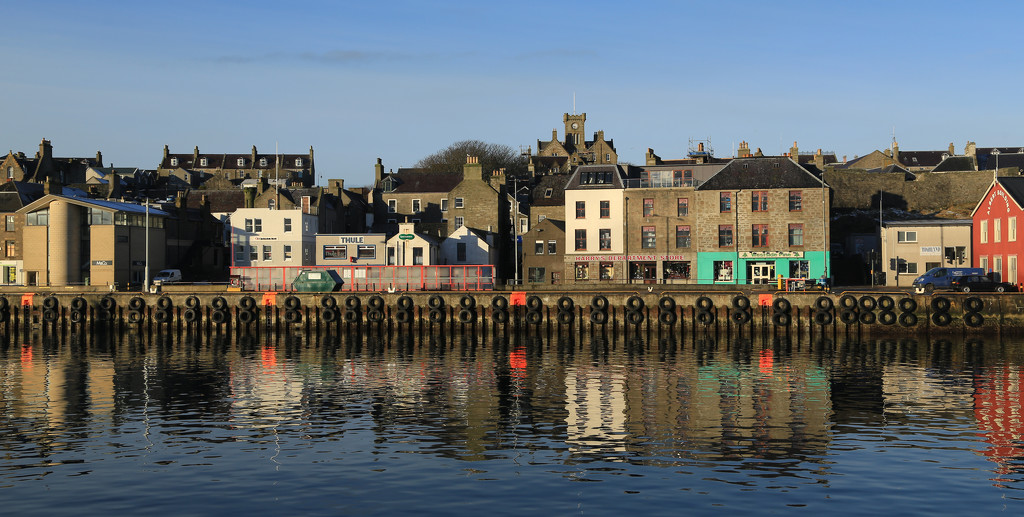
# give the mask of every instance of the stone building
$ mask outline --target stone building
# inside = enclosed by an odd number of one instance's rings
[[[545,141],[537,140],[537,154],[530,156],[528,167],[531,175],[564,174],[571,172],[576,166],[591,164],[617,164],[618,157],[612,140],[605,140],[604,130],[595,132],[592,140],[586,140],[585,131],[586,113],[572,115],[565,113],[563,117],[565,140],[559,140],[557,129],[553,130],[551,140]]]
[[[278,178],[289,183],[309,187],[315,183],[314,151],[311,146],[307,154],[277,154],[259,153],[255,145],[249,154],[215,154],[201,153],[197,145],[191,154],[172,154],[165,144],[162,159],[156,171],[161,178],[176,177],[191,182],[195,187],[213,177],[219,177],[237,184],[246,179]]]
[[[463,179],[463,172],[436,173],[418,169],[400,169],[396,172],[386,172],[379,157],[375,166],[375,179],[370,201],[372,213],[372,227],[374,232],[392,235],[398,233],[400,223],[414,223],[418,231],[431,235],[439,239],[448,235],[450,202],[449,194]]]
[[[699,223],[693,236],[698,252],[698,282],[703,283],[744,283],[762,284],[774,281],[780,276],[791,278],[818,278],[832,274],[829,270],[829,227],[829,186],[788,157],[736,158],[717,174],[696,188],[697,198],[695,207]]]
[[[560,284],[564,282],[565,260],[565,221],[546,218],[535,224],[522,238],[523,244],[522,248],[520,277],[527,285],[548,284]]]
[[[3,161],[0,167],[6,181],[18,181],[42,183],[51,177],[61,185],[65,185],[86,182],[86,171],[91,167],[103,167],[102,154],[98,151],[95,157],[62,158],[53,156],[51,141],[43,139],[35,156],[30,158],[22,152],[17,153],[10,151]]]

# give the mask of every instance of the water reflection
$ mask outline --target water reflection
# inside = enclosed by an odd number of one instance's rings
[[[300,335],[186,337],[110,335],[85,339],[50,339],[37,335],[0,347],[0,414],[6,423],[0,435],[0,487],[29,490],[33,482],[57,483],[68,496],[81,498],[91,485],[72,478],[88,474],[112,482],[131,482],[156,465],[203,472],[206,480],[222,480],[241,465],[275,472],[264,476],[299,476],[323,463],[345,464],[346,480],[401,468],[407,475],[398,489],[420,484],[436,487],[439,500],[469,479],[540,483],[600,481],[613,486],[612,493],[676,494],[669,500],[718,492],[801,493],[816,501],[857,494],[877,496],[890,483],[918,489],[919,500],[902,499],[906,512],[928,507],[927,484],[953,483],[961,500],[1020,500],[1024,423],[1020,382],[1024,351],[1021,341],[836,339],[819,336],[679,336],[540,334],[382,334],[311,337]],[[428,462],[462,462],[463,474],[425,477],[437,464],[410,460],[410,454]],[[848,479],[863,479],[861,487],[849,487]],[[553,502],[564,495],[540,491]],[[719,503],[736,505],[726,494]]]

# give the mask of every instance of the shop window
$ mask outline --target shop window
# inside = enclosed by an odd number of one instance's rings
[[[600,280],[614,280],[614,264],[611,262],[599,262]]]
[[[589,264],[584,262],[576,263],[574,268],[576,280],[589,280]]]
[[[689,261],[665,261],[663,264],[663,278],[667,280],[674,280],[691,279],[691,265]]]

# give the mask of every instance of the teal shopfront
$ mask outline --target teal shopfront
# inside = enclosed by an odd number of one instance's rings
[[[767,284],[776,282],[780,276],[784,278],[797,278],[820,279],[823,275],[831,276],[831,272],[826,273],[827,252],[780,251],[780,252],[764,251],[766,252],[708,252],[698,253],[698,283],[711,284]]]

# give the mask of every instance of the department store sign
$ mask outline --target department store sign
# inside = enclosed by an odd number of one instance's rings
[[[567,255],[567,258],[573,261],[620,261],[641,262],[664,261],[672,261],[693,260],[695,257],[683,255],[645,255],[641,254],[627,255],[618,254],[620,255],[579,255],[577,256]]]
[[[763,259],[786,258],[802,258],[805,253],[798,251],[793,251],[789,252],[785,251],[766,251],[762,252],[739,252],[739,258],[746,259]]]

